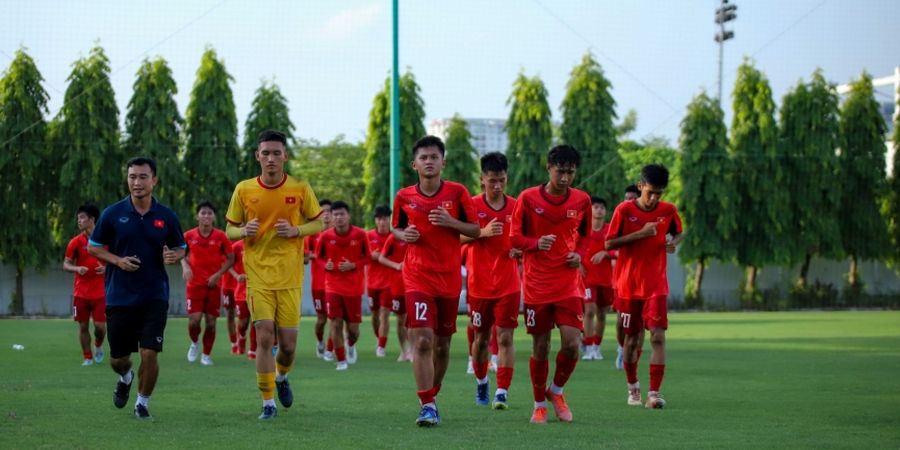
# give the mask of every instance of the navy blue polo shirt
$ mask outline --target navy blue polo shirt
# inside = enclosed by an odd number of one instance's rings
[[[89,241],[91,246],[106,246],[110,252],[120,257],[137,256],[141,261],[138,271],[127,272],[111,264],[107,265],[105,274],[106,304],[110,306],[127,306],[150,300],[169,301],[169,282],[163,259],[163,249],[166,245],[171,249],[186,248],[179,222],[174,212],[153,198],[150,209],[143,215],[136,211],[129,196],[105,209],[95,227]]]

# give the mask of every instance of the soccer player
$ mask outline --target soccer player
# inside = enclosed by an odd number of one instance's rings
[[[226,316],[226,328],[229,334],[229,338],[231,345],[231,351],[233,355],[241,354],[237,337],[236,313],[235,292],[236,282],[229,269],[222,276],[219,283],[221,294],[221,302],[222,306],[225,310]],[[233,244],[229,239],[229,246]]]
[[[328,343],[331,348],[327,349],[324,340],[327,322],[327,317],[325,309],[325,275],[324,262],[315,258],[315,251],[320,233],[305,237],[305,244],[304,264],[310,264],[311,285],[313,305],[316,313],[316,320],[314,331],[317,340],[316,355],[319,359],[328,356],[329,361],[333,359],[332,353],[333,345],[329,337]],[[322,213],[323,231],[332,227],[331,213],[331,201],[323,198],[319,203]]]
[[[610,252],[605,249],[605,244],[608,226],[605,221],[607,210],[606,200],[592,195],[592,225],[587,256],[589,258],[584,265],[586,274],[585,283],[590,294],[585,301],[585,309],[584,322],[586,351],[581,360],[603,360],[600,348],[605,328],[607,310],[613,303],[612,276],[612,262],[617,252]]]
[[[408,331],[406,323],[405,287],[402,273],[404,260],[408,244],[404,241],[396,239],[392,234],[386,240],[379,257],[378,262],[392,270],[390,277],[391,310],[397,317],[397,334],[400,350],[397,362],[412,361],[412,350],[408,343]]]
[[[475,220],[470,194],[463,185],[441,179],[441,171],[445,164],[445,147],[441,139],[434,136],[425,136],[414,143],[412,167],[418,174],[418,183],[399,190],[394,200],[393,223],[395,237],[409,243],[402,270],[406,292],[407,324],[414,351],[413,371],[421,407],[416,423],[420,426],[431,426],[440,423],[440,418],[435,400],[448,367],[451,337],[456,330],[456,315],[462,283],[460,271],[460,234],[472,237],[480,236],[480,228]]]
[[[628,405],[638,406],[642,404],[641,391],[637,376],[637,367],[639,355],[639,338],[649,329],[652,351],[650,361],[650,385],[645,407],[650,408],[664,408],[665,402],[659,393],[665,370],[665,332],[668,326],[667,313],[667,297],[669,292],[667,278],[667,253],[672,253],[683,238],[681,220],[674,205],[660,200],[669,180],[669,172],[663,165],[652,164],[642,167],[638,187],[642,193],[636,200],[619,204],[612,216],[606,243],[607,249],[619,249],[616,271],[617,293],[624,308],[620,313],[625,333],[624,364],[628,386]]]
[[[229,274],[235,282],[234,295],[235,308],[238,320],[237,327],[237,342],[238,350],[237,354],[242,354],[247,353],[249,360],[256,360],[256,335],[255,331],[251,331],[251,347],[249,352],[246,351],[247,332],[250,327],[250,315],[246,300],[247,296],[246,279],[246,275],[243,264],[244,244],[244,240],[237,240],[232,245],[232,249],[234,256],[234,264],[229,270]]]
[[[332,340],[337,361],[336,370],[340,371],[347,370],[348,363],[353,364],[357,359],[355,344],[359,336],[359,325],[361,321],[361,303],[365,285],[364,279],[365,267],[371,259],[365,230],[350,224],[349,206],[344,201],[335,201],[331,208],[333,227],[320,235],[316,250],[316,258],[325,262],[325,294],[327,315],[331,323],[330,335]],[[344,345],[344,326],[347,322],[347,349]]]
[[[547,422],[546,400],[550,400],[558,420],[569,422],[574,419],[563,394],[563,388],[577,364],[583,313],[584,292],[580,278],[579,266],[587,247],[591,213],[590,198],[586,193],[571,187],[581,160],[578,150],[568,145],[557,145],[550,150],[547,157],[548,183],[523,190],[519,197],[513,214],[510,235],[513,246],[524,250],[524,294],[526,331],[532,335],[533,347],[530,369],[535,404],[531,422],[542,424]],[[546,388],[549,365],[550,334],[554,326],[559,327],[561,347],[556,356],[556,367],[552,384]]]
[[[106,326],[104,278],[105,266],[88,252],[88,240],[100,215],[99,209],[91,204],[84,204],[79,207],[76,213],[77,225],[80,233],[70,240],[66,249],[63,270],[74,273],[73,302],[73,318],[79,325],[79,338],[83,354],[83,366],[91,366],[94,362],[101,363],[104,359],[103,341],[106,335]],[[91,349],[90,320],[94,320],[94,353]]]
[[[517,326],[521,293],[517,262],[522,251],[511,247],[508,234],[516,199],[505,194],[508,164],[506,157],[501,153],[493,152],[481,157],[481,183],[484,193],[472,198],[481,234],[478,239],[462,238],[463,242],[471,242],[468,256],[467,287],[471,323],[475,331],[472,348],[474,373],[476,380],[475,404],[483,406],[489,405],[489,380],[487,376],[489,365],[489,344],[495,324],[499,351],[497,375],[497,389],[494,395],[492,407],[499,410],[508,409],[508,390],[512,379],[515,357],[513,345],[513,332]]]
[[[377,340],[376,357],[385,357],[385,348],[390,330],[389,316],[391,311],[392,302],[391,287],[391,277],[393,270],[385,265],[377,263],[386,240],[392,235],[390,231],[391,209],[384,205],[378,205],[374,211],[375,229],[367,232],[368,242],[373,263],[367,266],[367,287],[369,302],[369,307],[372,314],[372,321]]]
[[[197,220],[198,226],[186,232],[184,238],[188,246],[187,257],[181,261],[183,277],[186,282],[186,302],[188,317],[188,331],[191,342],[187,354],[187,361],[196,362],[199,348],[198,341],[201,330],[201,317],[205,323],[201,361],[201,365],[208,366],[214,364],[210,356],[216,336],[216,320],[219,315],[221,298],[220,279],[234,263],[232,244],[223,231],[214,227],[216,211],[211,202],[203,200],[197,206]]]
[[[300,181],[285,173],[284,165],[287,160],[287,139],[282,132],[266,130],[259,134],[255,155],[261,167],[261,175],[242,181],[236,186],[226,217],[228,224],[226,232],[231,239],[244,238],[244,265],[247,275],[248,302],[252,320],[257,332],[256,376],[263,403],[260,420],[272,419],[278,415],[273,393],[277,387],[279,401],[287,409],[293,404],[293,395],[287,376],[293,366],[300,315],[300,306],[303,272],[304,237],[322,230],[321,209],[312,189],[306,181]],[[278,353],[273,358],[272,349],[277,328]]]
[[[175,264],[184,257],[186,247],[179,221],[172,210],[160,204],[152,195],[157,180],[155,160],[136,156],[127,162],[127,184],[130,195],[105,209],[90,238],[88,251],[97,258],[108,263],[105,281],[107,308],[106,312],[111,366],[119,376],[113,396],[113,404],[120,409],[127,404],[131,386],[135,376],[132,368],[131,353],[140,351],[139,383],[134,415],[139,419],[152,419],[149,410],[149,402],[159,374],[158,355],[163,349],[163,338],[167,317],[169,294],[169,283],[165,265]]]
[[[616,272],[614,269],[613,290],[614,300],[613,309],[617,312],[616,317],[616,334],[618,345],[617,352],[616,367],[619,371],[624,369],[624,361],[623,357],[624,349],[624,331],[621,316],[618,312],[623,312],[624,307],[620,306],[620,301],[615,291],[616,287]],[[640,191],[635,184],[630,184],[625,188],[623,201],[632,201],[640,196]],[[643,335],[641,335],[638,347],[638,353],[643,345]]]

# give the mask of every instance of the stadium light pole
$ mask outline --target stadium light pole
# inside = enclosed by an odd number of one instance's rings
[[[715,18],[715,22],[720,26],[720,30],[715,36],[715,41],[719,44],[718,75],[718,100],[720,108],[722,104],[722,91],[723,65],[724,45],[725,41],[734,38],[734,31],[725,29],[725,23],[736,19],[736,13],[737,5],[729,4],[729,0],[721,0],[720,7],[716,9]]]
[[[391,98],[390,121],[391,128],[390,151],[390,168],[389,172],[390,186],[390,195],[389,202],[393,200],[399,188],[399,157],[400,135],[400,116],[399,85],[399,65],[398,42],[398,0],[392,0],[393,10],[392,37],[393,47],[393,59],[391,75]]]

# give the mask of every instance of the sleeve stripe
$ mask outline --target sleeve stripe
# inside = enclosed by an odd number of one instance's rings
[[[242,224],[240,223],[232,220],[226,216],[225,219],[225,220],[233,225],[234,225],[238,226]]]
[[[89,243],[91,246],[98,247],[102,247],[105,245],[100,243],[99,243],[89,239]]]

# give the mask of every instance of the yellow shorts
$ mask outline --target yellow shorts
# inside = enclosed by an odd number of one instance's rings
[[[280,328],[298,328],[300,319],[301,288],[272,290],[247,288],[247,302],[252,321],[271,320]]]

